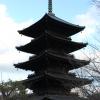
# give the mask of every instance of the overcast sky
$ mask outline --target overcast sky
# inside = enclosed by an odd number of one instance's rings
[[[16,63],[28,60],[28,57],[32,54],[29,54],[21,52],[20,53],[15,49],[15,45],[16,46],[22,45],[28,43],[31,39],[24,36],[19,35],[17,31],[29,26],[39,20],[48,10],[48,0],[26,0],[0,0],[0,70],[1,78],[0,80],[4,80],[5,81],[9,79],[15,80],[19,80],[27,78],[27,75],[33,72],[28,72],[21,70],[18,69],[18,70],[14,68],[13,64],[17,64]],[[90,0],[53,0],[53,11],[57,17],[59,17],[63,19],[72,23],[84,26],[86,26],[86,28],[82,33],[78,33],[77,35],[73,37],[73,40],[78,41],[88,42],[92,43],[94,42],[93,38],[97,32],[97,26],[100,25],[100,19],[98,16],[98,12],[96,7],[92,5]]]

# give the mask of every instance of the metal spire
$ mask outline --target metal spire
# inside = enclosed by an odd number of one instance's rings
[[[48,0],[48,13],[52,13],[52,0]]]

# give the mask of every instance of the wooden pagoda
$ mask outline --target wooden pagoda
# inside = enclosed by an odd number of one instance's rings
[[[77,78],[75,74],[69,73],[70,70],[79,68],[89,64],[89,61],[81,60],[77,59],[72,55],[70,53],[80,49],[86,47],[87,43],[79,43],[72,41],[70,37],[75,34],[83,30],[86,27],[84,27],[77,25],[72,24],[57,17],[52,13],[52,0],[49,0],[49,11],[47,15],[47,13],[37,22],[27,28],[24,29],[18,32],[23,35],[34,38],[31,42],[25,45],[18,47],[16,47],[18,50],[29,53],[34,54],[33,56],[29,58],[29,61],[24,62],[16,64],[13,65],[17,68],[18,68],[26,70],[30,70],[35,72],[34,74],[27,76],[29,77],[25,80],[24,81],[24,85],[28,88],[32,90],[35,96],[34,95],[34,100],[44,100],[42,99],[51,100],[63,100],[61,99],[68,100],[77,100],[77,98],[72,99],[70,96],[71,94],[70,92],[72,88],[79,87],[91,83],[91,80],[83,78]]]

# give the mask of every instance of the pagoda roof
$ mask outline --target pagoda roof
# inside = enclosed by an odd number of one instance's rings
[[[30,60],[22,63],[15,64],[13,65],[17,68],[29,70],[35,71],[41,69],[45,69],[47,67],[53,67],[51,66],[56,67],[66,67],[66,71],[69,70],[70,70],[74,69],[79,68],[88,64],[89,64],[90,61],[80,60],[76,59],[69,55],[63,54],[59,53],[61,54],[57,53],[55,53],[51,51],[46,51],[42,53],[43,54],[37,55],[35,56],[30,59],[28,59]]]
[[[87,100],[85,98],[77,97],[79,96],[69,95],[70,96],[64,95],[51,95],[45,94],[47,95],[40,95],[42,96],[35,95],[31,98],[34,100]]]
[[[85,27],[73,24],[63,20],[59,18],[52,14],[45,14],[39,21],[28,27],[22,30],[18,31],[19,33],[20,34],[21,34],[31,37],[35,38],[39,36],[44,32],[46,31],[50,31],[57,32],[57,34],[63,34],[61,35],[66,34],[66,38],[67,37],[71,36],[83,30]]]
[[[35,75],[33,77],[29,78],[24,81],[25,82],[23,83],[28,85],[29,83],[34,85],[35,84],[41,83],[40,82],[42,79],[45,84],[45,81],[43,80],[52,80],[53,81],[54,80],[58,82],[58,81],[62,83],[65,87],[66,88],[71,87],[69,88],[73,88],[81,86],[88,84],[89,84],[93,81],[86,78],[80,78],[66,74],[53,73],[49,72],[45,72],[45,74]]]
[[[17,47],[16,46],[17,50],[18,50],[29,53],[36,54],[40,54],[38,53],[42,52],[47,49],[52,49],[56,51],[61,51],[59,52],[64,51],[66,53],[70,53],[77,50],[82,48],[85,47],[86,47],[87,43],[74,42],[67,38],[67,39],[57,36],[46,33],[48,34],[44,35],[43,35],[33,40],[29,43],[23,46]]]

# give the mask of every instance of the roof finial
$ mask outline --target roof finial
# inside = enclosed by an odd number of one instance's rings
[[[52,0],[48,0],[48,13],[52,13]]]

